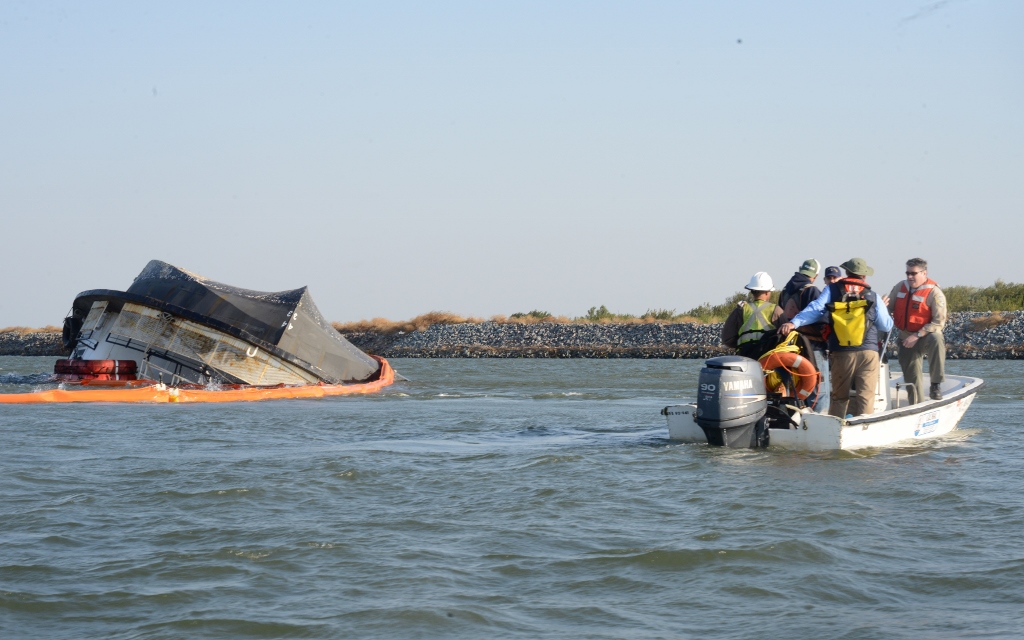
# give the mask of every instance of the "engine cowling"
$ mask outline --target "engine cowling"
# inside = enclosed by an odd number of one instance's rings
[[[757,361],[739,356],[722,356],[707,360],[699,376],[697,407],[694,419],[704,432],[711,445],[741,448],[765,446],[767,442],[767,430],[763,420],[767,411],[767,395],[762,368]]]

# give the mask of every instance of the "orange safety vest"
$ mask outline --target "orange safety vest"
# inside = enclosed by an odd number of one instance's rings
[[[931,322],[932,312],[926,301],[931,296],[932,290],[939,285],[929,278],[925,283],[915,291],[911,293],[908,281],[903,281],[897,294],[897,298],[894,308],[894,323],[900,329],[913,333],[918,331],[927,324]]]

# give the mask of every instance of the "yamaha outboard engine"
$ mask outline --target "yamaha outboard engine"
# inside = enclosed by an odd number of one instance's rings
[[[762,368],[757,361],[739,356],[723,356],[707,360],[699,376],[699,389],[695,421],[703,429],[709,444],[737,448],[766,447],[768,434],[764,419],[767,409],[767,397]]]

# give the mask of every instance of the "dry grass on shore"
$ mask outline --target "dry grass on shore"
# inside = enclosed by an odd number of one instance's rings
[[[510,316],[496,315],[486,319],[475,317],[463,317],[450,312],[433,311],[405,321],[393,321],[386,318],[377,318],[345,323],[332,323],[334,329],[344,334],[368,332],[389,335],[399,332],[411,332],[425,329],[438,324],[480,324],[484,322],[493,322],[503,324],[525,324],[529,325],[541,323],[572,324],[656,324],[681,323],[701,323],[701,319],[688,316],[674,316],[666,318],[660,318],[648,315],[639,317],[610,314],[606,316],[597,318],[557,316],[535,312],[514,314]]]
[[[376,318],[346,323],[332,323],[333,328],[342,333],[354,333],[371,331],[376,333],[388,335],[400,332],[410,332],[424,329],[437,324],[448,324],[481,323],[483,319],[472,317],[463,317],[449,312],[437,311],[432,311],[405,321],[394,321],[384,318]]]
[[[37,333],[61,333],[63,328],[51,325],[40,328],[34,328],[22,326],[12,326],[0,328],[0,333],[14,333],[22,335]]]
[[[970,331],[981,331],[994,328],[1009,322],[1013,317],[1007,313],[1001,313],[991,312],[987,315],[979,316],[970,320]]]
[[[564,324],[574,322],[569,317],[535,314],[515,314],[509,317],[501,315],[495,315],[486,320],[479,317],[464,317],[450,312],[438,311],[433,311],[405,321],[394,321],[384,318],[376,318],[346,323],[332,323],[333,327],[341,333],[348,333],[373,332],[385,335],[393,334],[399,332],[411,332],[425,329],[438,324],[479,324],[487,321],[501,323],[535,324],[543,322]]]

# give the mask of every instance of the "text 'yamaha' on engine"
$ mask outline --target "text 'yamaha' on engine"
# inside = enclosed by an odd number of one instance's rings
[[[694,419],[704,432],[710,445],[739,448],[762,447],[768,445],[768,431],[765,418],[767,411],[767,395],[762,368],[757,361],[739,356],[723,356],[707,360],[699,375],[699,384],[697,406]]]

